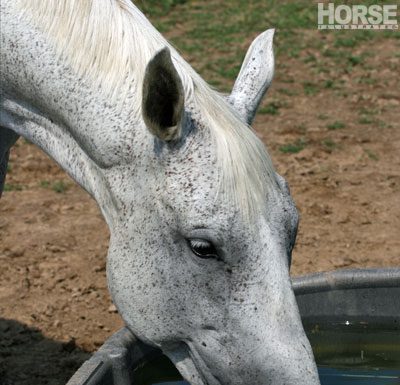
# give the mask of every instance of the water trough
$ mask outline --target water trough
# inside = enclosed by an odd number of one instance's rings
[[[390,370],[386,370],[381,380],[374,379],[370,382],[365,382],[365,373],[359,376],[364,382],[358,382],[356,377],[349,382],[340,383],[369,384],[400,384],[400,344],[396,339],[400,339],[400,268],[372,269],[340,270],[309,275],[293,279],[293,285],[303,322],[317,357],[317,361],[325,362],[334,349],[340,350],[342,355],[349,353],[337,337],[338,333],[346,336],[345,343],[361,352],[361,356],[356,361],[351,354],[351,364],[363,369],[363,360],[365,361],[362,338],[371,331],[382,330],[384,334],[378,334],[376,338],[383,343],[389,343],[391,354],[395,357],[388,359],[383,352],[376,355],[380,360],[390,365]],[[127,328],[123,328],[109,338],[99,350],[76,372],[67,385],[142,385],[134,379],[135,369],[161,356],[162,352],[140,342]],[[334,377],[343,375],[327,369],[322,365],[320,376],[323,384],[339,383]],[[320,346],[321,338],[330,339],[328,350]],[[371,364],[374,368],[381,362]]]

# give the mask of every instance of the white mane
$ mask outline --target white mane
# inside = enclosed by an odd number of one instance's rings
[[[140,101],[142,84],[146,66],[155,53],[166,46],[170,48],[173,61],[182,79],[186,100],[194,100],[216,144],[218,166],[221,177],[220,191],[226,199],[230,199],[250,215],[265,205],[266,197],[270,186],[275,183],[275,174],[268,154],[264,146],[249,127],[239,118],[222,96],[210,88],[206,83],[149,22],[143,14],[128,0],[17,0],[27,16],[32,19],[39,28],[50,37],[58,53],[81,75],[87,77],[111,97],[123,95],[134,87]],[[140,113],[140,102],[138,102],[137,113]]]

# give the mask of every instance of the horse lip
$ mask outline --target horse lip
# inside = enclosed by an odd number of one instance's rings
[[[192,379],[185,376],[185,372],[192,377],[192,373],[198,375],[198,381],[193,383],[197,385],[224,385],[211,372],[208,366],[202,358],[195,347],[194,344],[188,341],[183,342],[171,349],[163,349],[164,353],[171,359],[184,378],[191,383]],[[181,363],[185,360],[185,364]]]
[[[194,364],[198,373],[202,378],[203,382],[204,380],[204,385],[222,385],[222,384],[211,372],[208,366],[202,358],[193,344],[194,343],[188,343],[190,357]],[[200,363],[201,367],[198,367]]]

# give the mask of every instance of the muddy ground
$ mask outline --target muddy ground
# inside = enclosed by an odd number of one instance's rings
[[[332,72],[314,75],[306,58],[311,55],[319,61],[320,51],[311,49],[296,58],[278,57],[274,83],[253,126],[267,145],[277,169],[288,180],[301,217],[297,244],[293,254],[292,275],[343,268],[400,266],[400,99],[398,39],[386,39],[374,48],[374,55],[366,56],[362,65],[356,66],[349,72],[335,72],[335,83],[329,86]],[[111,302],[107,289],[105,267],[108,239],[108,231],[96,205],[55,163],[34,146],[21,139],[12,150],[7,188],[0,202],[0,384],[64,384],[84,359],[112,333],[122,326],[122,322]],[[356,47],[360,52],[369,51],[367,42]],[[311,84],[327,84],[314,91]]]

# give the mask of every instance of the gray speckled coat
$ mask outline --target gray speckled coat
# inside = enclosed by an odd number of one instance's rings
[[[110,228],[111,236],[107,267],[109,287],[114,301],[126,323],[139,338],[162,349],[172,360],[185,378],[194,385],[261,385],[272,384],[311,385],[319,383],[311,349],[303,331],[289,276],[289,262],[297,227],[297,214],[284,179],[277,175],[278,184],[265,200],[265,210],[248,224],[228,202],[214,200],[216,187],[215,156],[210,137],[196,119],[196,108],[188,99],[183,103],[180,81],[166,49],[153,59],[153,69],[149,65],[144,85],[143,118],[139,120],[132,112],[133,94],[118,108],[56,56],[43,34],[33,28],[22,18],[16,17],[12,0],[1,0],[1,57],[0,192],[3,185],[9,149],[20,135],[39,146],[69,173],[98,203]],[[272,78],[273,62],[271,43],[273,32],[268,31],[257,39],[250,48],[230,98],[232,104],[246,121],[250,122]],[[159,93],[169,96],[170,103],[153,111],[145,106],[159,106]],[[177,144],[173,140],[178,126],[184,139]],[[165,72],[166,84],[156,78],[160,70]],[[192,112],[190,120],[184,112],[188,107]]]

